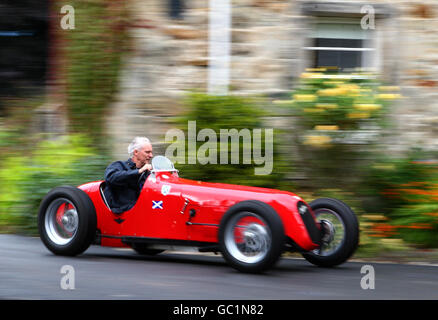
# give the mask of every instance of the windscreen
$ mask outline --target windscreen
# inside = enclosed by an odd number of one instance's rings
[[[161,156],[157,156],[152,159],[152,164],[153,170],[158,171],[175,171],[174,165],[173,164],[167,157]]]

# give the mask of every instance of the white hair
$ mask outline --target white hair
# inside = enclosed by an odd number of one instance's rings
[[[139,150],[144,146],[151,143],[149,139],[145,137],[135,137],[129,145],[128,148],[128,153],[131,158],[134,154],[135,149],[136,150]]]

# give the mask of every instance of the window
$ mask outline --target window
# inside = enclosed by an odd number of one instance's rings
[[[182,16],[184,8],[184,5],[183,0],[168,0],[168,5],[169,15],[172,19],[176,19],[178,20],[183,18]]]
[[[0,96],[7,96],[20,94],[26,92],[31,92],[35,89],[40,90],[44,90],[47,70],[49,43],[48,34],[48,1],[43,1],[33,2],[27,1],[27,6],[11,1],[2,1],[0,5],[0,90]]]
[[[360,19],[342,19],[338,18],[333,20],[319,18],[314,25],[311,31],[308,41],[309,46],[304,48],[308,54],[310,67],[337,67],[342,71],[346,71],[358,68],[377,68],[377,64],[374,31],[369,29],[365,30],[361,28]]]

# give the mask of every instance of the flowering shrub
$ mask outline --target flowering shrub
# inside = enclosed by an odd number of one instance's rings
[[[370,151],[370,147],[377,143],[386,125],[385,116],[392,100],[401,98],[398,87],[382,86],[374,74],[362,73],[344,74],[336,72],[327,72],[323,69],[312,69],[311,72],[306,72],[301,75],[299,84],[292,94],[292,100],[273,102],[291,108],[296,116],[295,136],[297,152],[301,161],[300,171],[304,173],[311,188],[341,187],[353,184],[362,160]]]
[[[370,230],[373,237],[399,237],[409,243],[423,247],[438,247],[438,167],[437,163],[413,160],[416,153],[412,153],[405,159],[389,160],[373,165],[368,172],[368,179],[363,182],[367,190],[365,194],[372,197],[373,206],[365,209],[382,212],[385,216],[379,221],[373,221]]]
[[[394,189],[386,191],[394,196],[400,197],[406,204],[396,209],[393,213],[392,224],[400,236],[406,241],[422,247],[438,247],[438,165],[432,165],[421,163],[413,163],[418,166],[424,166],[426,171],[429,173],[427,180],[421,181],[415,181],[398,185],[397,184]]]
[[[317,148],[330,147],[336,144],[361,144],[374,142],[378,137],[377,133],[384,124],[383,119],[389,105],[389,101],[401,98],[398,87],[382,86],[372,74],[364,73],[348,74],[313,72],[302,73],[300,84],[293,94],[292,104],[300,117],[301,125],[306,132],[302,138],[302,143]],[[316,69],[322,71],[325,69]]]

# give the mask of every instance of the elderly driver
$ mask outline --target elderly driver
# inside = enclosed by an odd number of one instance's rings
[[[106,187],[104,191],[105,197],[113,213],[122,213],[132,208],[135,204],[139,196],[144,183],[152,168],[150,163],[153,156],[152,146],[150,140],[144,137],[135,137],[128,147],[128,151],[130,158],[126,161],[115,161],[106,168],[105,175]]]

